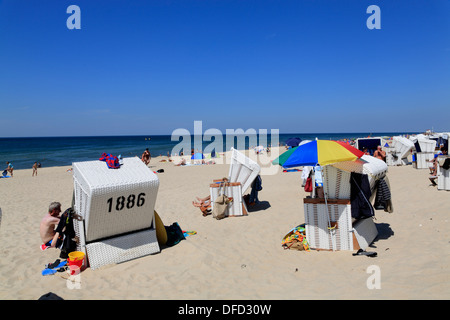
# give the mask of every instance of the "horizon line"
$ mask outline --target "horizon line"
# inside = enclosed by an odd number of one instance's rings
[[[165,136],[170,136],[173,134],[150,134],[146,135],[142,134],[125,134],[123,135],[73,135],[51,136],[8,136],[0,137],[0,139],[12,139],[35,138],[88,138],[111,137],[149,137],[147,138]],[[369,136],[373,136],[373,135],[390,133],[391,134],[417,134],[422,132],[425,133],[424,131],[385,131],[371,132],[368,131],[364,132],[308,132],[310,133],[302,132],[279,132],[280,135],[311,135],[318,134],[322,135],[331,134],[369,134]],[[450,131],[441,131],[437,132],[433,131],[432,133],[445,133]],[[191,134],[188,136],[204,136],[204,134],[199,135],[197,134]],[[248,134],[241,134],[237,133],[236,136],[241,135],[245,136]],[[270,134],[269,130],[266,134]]]

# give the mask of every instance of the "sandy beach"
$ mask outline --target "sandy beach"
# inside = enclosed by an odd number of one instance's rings
[[[246,216],[215,220],[211,216],[203,217],[200,211],[191,204],[195,197],[208,195],[211,179],[227,176],[229,164],[177,166],[172,162],[161,162],[162,157],[151,159],[150,170],[164,169],[164,173],[157,173],[160,183],[155,209],[167,227],[176,221],[183,230],[197,232],[174,246],[164,249],[159,253],[119,264],[106,266],[95,270],[87,269],[81,272],[81,289],[68,288],[64,272],[47,277],[40,274],[45,265],[60,257],[57,249],[40,250],[39,224],[51,201],[60,201],[64,210],[72,204],[73,178],[69,167],[39,168],[37,177],[32,177],[32,169],[14,171],[14,177],[0,180],[0,207],[2,212],[0,230],[0,300],[37,299],[48,292],[52,292],[67,300],[107,299],[198,300],[222,299],[277,300],[324,299],[450,299],[450,293],[450,215],[450,193],[430,186],[428,169],[417,170],[410,166],[389,167],[388,173],[394,208],[393,214],[377,209],[375,222],[380,235],[368,250],[377,252],[377,257],[353,256],[353,251],[340,251],[336,252],[283,250],[281,239],[294,227],[304,222],[303,198],[307,195],[301,186],[301,172],[284,173],[281,169],[274,175],[262,175],[263,189],[259,194],[259,200],[263,202]],[[381,289],[369,289],[366,282],[370,275],[368,268],[374,265],[381,271]]]

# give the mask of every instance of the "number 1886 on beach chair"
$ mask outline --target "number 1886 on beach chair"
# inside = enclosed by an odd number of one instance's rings
[[[159,178],[138,158],[123,158],[123,164],[118,169],[110,169],[105,162],[97,161],[73,162],[74,196],[73,207],[78,215],[82,217],[82,221],[74,221],[74,228],[79,240],[77,250],[84,252],[86,257],[85,261],[93,269],[104,265],[123,262],[151,254],[158,253],[160,249],[157,241],[154,210],[159,184]]]

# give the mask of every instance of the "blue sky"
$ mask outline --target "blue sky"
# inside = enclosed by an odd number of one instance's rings
[[[281,133],[421,131],[432,128],[436,131],[450,131],[450,2],[446,0],[421,1],[411,0],[326,0],[280,0],[276,1],[256,0],[214,0],[92,1],[72,0],[36,1],[0,0],[0,137],[39,136],[171,134],[176,128],[186,128],[192,132],[194,120],[203,120],[203,129],[279,129]],[[78,5],[81,10],[81,30],[69,30],[66,25],[68,5]],[[368,30],[365,22],[370,16],[366,11],[369,5],[377,5],[381,11],[381,29]]]

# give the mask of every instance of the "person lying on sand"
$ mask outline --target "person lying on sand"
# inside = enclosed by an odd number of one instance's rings
[[[185,159],[181,159],[183,160],[179,163],[174,165],[177,166],[182,166],[186,165],[186,160]]]
[[[211,203],[210,196],[206,196],[208,197],[202,198],[196,197],[197,201],[193,201],[192,203],[194,207],[200,208],[200,209],[202,212],[203,216],[207,216],[207,215],[211,214]]]

